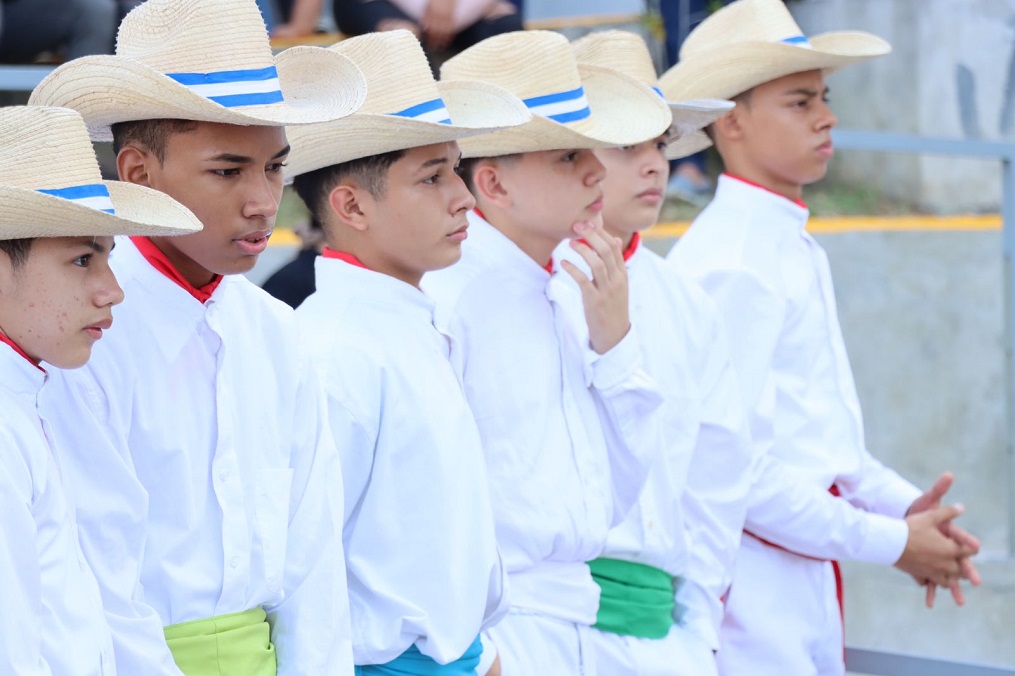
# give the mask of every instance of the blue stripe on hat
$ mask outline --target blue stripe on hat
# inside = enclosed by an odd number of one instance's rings
[[[208,73],[169,73],[167,76],[196,93],[225,107],[237,107],[278,103],[284,100],[275,66],[271,66],[263,69],[255,69],[224,71]]]
[[[63,199],[110,214],[116,214],[113,206],[107,186],[103,184],[87,184],[55,189],[39,189],[38,192]]]
[[[811,46],[809,41],[807,37],[803,35],[797,35],[782,39],[780,42],[792,45],[795,45],[809,47]]]
[[[442,99],[438,98],[415,105],[398,112],[390,113],[390,115],[423,121],[442,124],[451,124],[450,116],[446,108],[445,102]]]
[[[567,123],[587,118],[592,114],[582,86],[572,90],[524,99],[523,102],[533,113],[560,123]]]

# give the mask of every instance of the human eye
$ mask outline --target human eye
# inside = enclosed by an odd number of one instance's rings
[[[88,268],[92,261],[93,254],[89,253],[75,258],[72,262],[73,265],[84,268]]]
[[[663,139],[656,142],[656,149],[660,151],[666,151],[671,141],[667,139]]]
[[[571,151],[562,156],[562,161],[567,162],[573,162],[577,159],[578,155],[578,151]]]
[[[272,173],[280,173],[287,164],[287,163],[280,161],[268,164],[268,171]]]
[[[218,176],[226,178],[228,177],[237,176],[240,174],[240,168],[235,168],[217,169],[213,169],[212,172]]]

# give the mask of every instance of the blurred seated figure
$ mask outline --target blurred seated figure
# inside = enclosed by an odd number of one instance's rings
[[[90,54],[112,54],[119,13],[118,0],[2,0],[0,25],[0,63],[33,63],[41,55],[48,52],[67,60]]]
[[[522,30],[522,18],[517,5],[507,0],[334,0],[334,16],[340,32],[355,35],[376,31],[403,29],[413,32],[420,40],[428,52],[457,52],[487,38],[501,33]]]

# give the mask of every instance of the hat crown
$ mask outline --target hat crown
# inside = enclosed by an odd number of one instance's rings
[[[717,11],[706,19],[687,36],[680,50],[680,59],[738,44],[752,42],[782,42],[802,36],[802,32],[782,0],[737,0]]]
[[[647,45],[642,37],[629,31],[609,30],[590,34],[574,42],[572,46],[576,59],[580,63],[612,69],[633,78],[650,87],[655,87],[657,83],[657,74]]]
[[[212,73],[241,70],[261,70],[275,65],[265,24],[254,0],[147,0],[127,14],[121,24],[117,36],[116,55],[136,61],[164,74],[179,73]]]
[[[101,174],[84,121],[76,112],[63,108],[32,106],[0,107],[0,185],[22,188],[28,190],[49,190],[102,183]]]
[[[414,35],[406,30],[369,33],[341,41],[330,48],[349,58],[360,68],[367,82],[367,94],[363,106],[356,112],[375,114],[393,114],[415,105],[439,99],[440,95],[422,47]]]
[[[480,80],[500,86],[523,100],[576,90],[582,87],[582,81],[569,43],[565,37],[555,32],[534,30],[510,32],[487,38],[445,62],[441,69],[441,80]]]

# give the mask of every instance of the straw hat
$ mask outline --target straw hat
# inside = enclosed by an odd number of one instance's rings
[[[680,61],[660,77],[660,87],[668,98],[732,98],[758,85],[790,74],[814,70],[829,71],[890,53],[891,47],[887,42],[869,33],[840,31],[821,34],[807,39],[781,0],[737,0],[714,13],[689,34],[680,51]]]
[[[292,128],[287,132],[292,149],[286,172],[287,179],[324,167],[372,155],[456,140],[527,122],[532,117],[523,102],[505,90],[484,82],[435,82],[426,57],[418,40],[409,31],[397,30],[365,34],[339,42],[330,49],[346,56],[359,66],[366,78],[368,89],[367,98],[357,113],[337,121]]]
[[[74,111],[61,108],[17,106],[0,108],[0,239],[44,237],[123,235],[174,235],[200,231],[202,224],[188,209],[163,193],[139,185],[101,180],[100,170],[83,119]]]
[[[646,85],[629,76],[610,69],[577,63],[566,39],[561,34],[545,31],[520,31],[502,34],[486,39],[445,62],[441,69],[442,81],[484,81],[500,86],[522,99],[533,114],[532,120],[520,126],[463,140],[460,144],[465,157],[479,157],[548,150],[611,147],[638,144],[662,134],[671,124],[672,114],[663,100]]]
[[[628,31],[610,30],[589,34],[571,44],[578,63],[609,68],[634,78],[653,89],[660,96],[664,96],[658,88],[657,77],[651,55],[645,42],[639,35]],[[672,128],[674,136],[667,149],[667,158],[678,159],[692,154],[711,146],[711,141],[701,130],[720,116],[734,107],[732,102],[715,99],[699,99],[684,101],[667,101],[673,115]]]
[[[110,140],[109,124],[123,121],[170,118],[244,125],[284,126],[336,119],[357,110],[365,94],[365,83],[356,66],[340,54],[316,47],[295,47],[273,57],[264,23],[254,0],[148,0],[131,11],[120,24],[115,55],[84,56],[59,66],[36,87],[29,104],[63,106],[81,112],[95,141]]]

